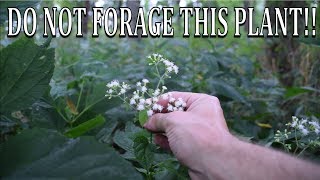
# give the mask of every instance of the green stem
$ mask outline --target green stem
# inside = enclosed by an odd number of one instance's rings
[[[302,149],[302,151],[296,156],[298,157],[308,148],[310,144],[307,144],[309,145]]]
[[[76,120],[80,118],[81,116],[82,115],[88,110],[96,104],[105,99],[105,97],[104,97],[100,99],[86,107],[83,111],[76,116],[70,123],[73,124]]]
[[[297,138],[296,131],[297,128],[295,126],[295,139],[296,147],[293,154],[296,154],[296,152],[298,149],[298,142]]]
[[[78,109],[81,99],[83,91],[84,85],[85,84],[82,84],[79,96],[77,102],[76,109]]]

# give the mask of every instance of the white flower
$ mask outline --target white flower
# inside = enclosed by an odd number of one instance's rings
[[[169,103],[167,109],[169,112],[174,110],[172,105],[170,104]]]
[[[124,89],[129,89],[129,85],[124,83],[122,85],[123,90]]]
[[[153,103],[155,103],[159,101],[159,98],[157,97],[153,97],[152,99]]]
[[[315,130],[316,135],[317,133],[318,135],[320,131],[317,127]]]
[[[147,114],[149,117],[153,115],[153,110],[149,110],[148,109]]]
[[[153,110],[157,110],[158,108],[158,104],[154,104],[152,107]]]
[[[175,101],[174,105],[177,107],[181,106],[182,105],[181,101],[177,100],[179,101]]]
[[[170,103],[173,103],[176,99],[173,97],[172,96],[169,100]]]
[[[301,124],[305,124],[307,121],[307,119],[302,119]]]
[[[297,125],[297,121],[293,121],[291,125],[291,127],[296,127]]]
[[[144,110],[144,108],[145,108],[143,104],[139,104],[137,107],[138,112],[139,111]]]
[[[150,99],[146,99],[145,102],[145,104],[150,105],[152,104],[152,101]]]
[[[120,94],[124,94],[126,91],[123,87],[122,89],[121,87]]]
[[[309,122],[309,124],[314,126],[316,129],[320,129],[320,127],[318,123],[319,122],[313,121],[311,122]]]
[[[112,94],[113,92],[112,88],[111,90],[110,88],[108,91],[109,94]]]
[[[167,66],[169,67],[166,67],[166,69],[168,72],[172,72],[173,68],[171,66]]]
[[[163,90],[167,90],[167,87],[166,86],[162,86],[162,88]]]
[[[147,90],[146,86],[142,86],[141,89],[142,92],[146,92]]]
[[[137,82],[136,85],[136,86],[141,87],[141,82]]]
[[[157,107],[160,112],[162,111],[164,107],[162,105],[158,105],[158,107]]]
[[[162,99],[167,100],[169,98],[168,94],[165,94],[161,95]]]
[[[140,98],[138,94],[134,94],[133,99],[139,99]]]
[[[145,103],[145,99],[140,99],[139,102],[139,104],[144,104]]]
[[[176,66],[173,66],[173,69],[176,75],[179,71],[177,70],[180,69]]]
[[[134,98],[131,98],[130,101],[130,105],[132,105],[136,104],[136,102]]]
[[[184,111],[184,110],[181,106],[180,108],[179,106],[178,111]]]
[[[303,125],[301,124],[299,124],[298,127],[298,129],[302,130],[305,129]]]
[[[149,80],[147,79],[143,79],[142,82],[146,84],[147,83],[149,83]]]
[[[153,94],[153,96],[158,96],[160,94],[160,90],[158,89],[156,89]]]
[[[307,129],[303,128],[302,130],[301,128],[301,133],[304,135],[308,135],[309,131]]]
[[[114,79],[111,83],[113,87],[115,87],[119,86],[119,81],[115,80]]]

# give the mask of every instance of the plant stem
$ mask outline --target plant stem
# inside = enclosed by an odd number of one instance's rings
[[[308,148],[310,144],[309,144],[304,148],[302,150],[297,156],[298,158],[301,154],[302,155],[303,152]]]
[[[296,147],[293,154],[295,155],[297,150],[298,150],[298,142],[297,138],[296,131],[297,128],[295,126],[295,139]]]
[[[83,91],[84,85],[85,84],[82,84],[79,96],[77,102],[76,109],[78,109],[81,99]]]
[[[72,124],[78,119],[82,116],[80,115],[82,115],[93,106],[101,101],[105,99],[105,97],[102,98],[93,103],[88,106],[80,113],[71,121],[69,122]]]

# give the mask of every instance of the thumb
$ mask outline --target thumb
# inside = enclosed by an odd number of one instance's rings
[[[144,128],[145,128],[150,131],[154,132],[158,132],[162,133],[167,131],[166,130],[170,124],[171,123],[169,118],[170,114],[168,113],[165,114],[161,113],[157,113],[159,114],[154,114],[154,115],[150,117],[146,124],[144,124]]]

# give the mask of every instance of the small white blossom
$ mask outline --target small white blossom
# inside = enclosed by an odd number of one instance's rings
[[[162,111],[164,107],[162,105],[158,105],[157,107],[160,112]]]
[[[167,110],[170,112],[175,110],[173,109],[174,107],[170,104],[168,104]]]
[[[130,101],[130,105],[132,105],[136,104],[136,102],[134,98],[131,98]]]
[[[146,99],[145,102],[145,104],[150,105],[152,104],[152,101],[150,99]]]
[[[149,117],[153,115],[153,111],[152,110],[148,110],[147,113],[147,114]]]
[[[154,104],[152,107],[153,110],[158,110],[158,104]]]
[[[163,98],[161,99],[168,100],[169,97],[168,94],[164,94],[160,97]]]
[[[108,91],[109,94],[112,94],[113,92],[112,88],[111,90],[110,88]]]
[[[158,89],[156,89],[153,94],[153,96],[158,96],[160,94],[160,90]]]
[[[147,90],[146,86],[142,86],[141,88],[141,92],[146,92]]]
[[[122,89],[121,87],[120,94],[124,94],[126,91],[123,87]]]
[[[175,101],[174,105],[177,107],[181,106],[182,104],[182,102],[180,101]]]
[[[139,104],[144,104],[145,103],[145,99],[140,99],[139,102]]]
[[[141,85],[141,82],[137,82],[136,85],[136,86],[141,87],[142,83]]]
[[[143,104],[139,104],[137,107],[137,110],[140,111],[145,109],[144,105]]]
[[[152,99],[153,103],[155,103],[159,101],[159,98],[157,97],[153,97]]]
[[[307,129],[303,128],[302,130],[301,128],[301,133],[304,135],[308,135],[309,131]]]
[[[173,103],[176,99],[172,97],[169,99],[170,104],[171,103]]]
[[[143,79],[142,82],[146,84],[147,83],[149,83],[149,80],[145,79]]]

